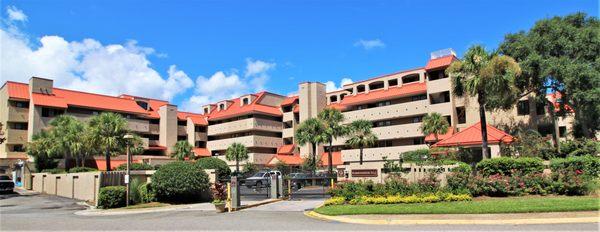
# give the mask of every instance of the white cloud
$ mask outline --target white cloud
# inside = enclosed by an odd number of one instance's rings
[[[27,21],[28,18],[26,14],[24,14],[22,10],[19,9],[14,6],[8,6],[6,12],[10,21],[19,21],[23,22]]]
[[[325,82],[326,87],[326,91],[329,92],[338,90],[342,89],[344,85],[353,83],[353,81],[349,78],[343,78],[340,82],[340,84],[338,88],[335,83],[336,82],[330,81]]]
[[[196,80],[195,94],[183,103],[183,109],[187,111],[196,112],[200,112],[202,106],[211,103],[215,103],[221,100],[235,98],[248,93],[253,93],[263,91],[266,83],[270,77],[268,71],[273,70],[277,64],[258,60],[253,60],[249,58],[246,61],[246,67],[243,78],[239,76],[236,70],[228,72],[218,71],[209,77],[199,76]]]
[[[360,40],[354,43],[354,46],[357,47],[361,47],[365,49],[365,50],[369,50],[375,48],[382,48],[386,46],[384,42],[379,39],[367,40],[360,39]]]
[[[29,45],[26,37],[18,31],[0,29],[0,46],[2,50],[0,57],[0,83],[9,80],[27,82],[30,77],[35,76],[51,78],[56,82],[54,86],[105,94],[116,95],[124,93],[168,100],[192,87],[194,82],[182,71],[178,70],[172,65],[167,72],[168,76],[164,79],[159,72],[152,68],[147,56],[154,53],[154,49],[140,46],[134,41],[129,41],[124,44],[112,44],[104,45],[93,39],[85,39],[81,41],[68,41],[59,36],[44,36],[39,39],[39,46],[35,47]]]

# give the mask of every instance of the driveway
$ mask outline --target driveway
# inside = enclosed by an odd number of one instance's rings
[[[82,216],[73,214],[85,208],[73,200],[64,198],[44,195],[19,195],[1,196],[0,201],[0,231],[36,230],[55,231],[78,230],[143,230],[147,231],[168,230],[222,230],[291,231],[329,231],[333,230],[354,231],[377,230],[432,231],[516,231],[597,231],[598,225],[593,223],[585,224],[526,225],[475,226],[469,225],[443,226],[429,225],[392,226],[382,225],[360,225],[318,220],[307,217],[300,211],[318,202],[291,202],[287,205],[276,205],[231,213],[220,214],[213,212],[190,210],[185,210],[127,215],[101,216]]]

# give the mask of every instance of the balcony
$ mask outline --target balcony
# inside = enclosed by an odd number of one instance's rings
[[[29,131],[25,130],[7,129],[6,132],[5,137],[6,135],[6,143],[10,144],[14,143],[19,144],[23,144],[27,143],[27,136],[28,132]]]
[[[141,138],[142,142],[142,146],[145,150],[146,149],[149,147],[149,139],[147,138]]]
[[[208,135],[210,136],[219,135],[252,130],[257,130],[275,132],[281,132],[282,128],[282,123],[280,122],[270,120],[253,118],[246,119],[235,121],[214,125],[208,126]]]
[[[294,119],[294,113],[292,112],[287,112],[283,113],[283,122],[287,122],[295,120]]]
[[[29,109],[27,108],[23,108],[11,106],[9,106],[8,109],[8,113],[9,113],[7,122],[8,121],[13,122],[27,122],[28,120],[28,113]]]
[[[4,157],[1,157],[0,155],[0,158],[15,159],[20,159],[24,160],[28,159],[28,156],[26,152],[19,152],[9,151],[5,154],[8,156]]]
[[[159,124],[149,124],[149,133],[154,134],[159,134],[160,130]]]
[[[159,141],[160,140],[149,140],[148,142],[148,146],[160,146]]]
[[[195,132],[195,141],[207,141],[207,133],[205,132]]]
[[[404,103],[372,108],[360,110],[351,111],[343,113],[345,117],[345,122],[349,123],[356,120],[363,119],[374,121],[375,120],[380,120],[394,118],[405,117],[415,115],[419,115],[428,113],[428,100],[419,100],[421,101],[416,101]]]
[[[294,137],[294,131],[295,131],[293,127],[291,128],[289,128],[283,129],[282,133],[282,137],[285,138],[289,138]]]
[[[274,154],[258,153],[248,153],[248,160],[239,163],[242,165],[249,162],[259,165],[266,165],[268,161],[272,158]],[[237,162],[233,161],[230,161],[226,160],[225,155],[219,155],[218,158],[225,161],[229,166],[235,166]]]
[[[133,131],[134,132],[149,132],[150,130],[150,126],[149,121],[145,120],[133,119],[126,119],[126,122],[127,120],[129,130]]]
[[[240,143],[247,147],[259,147],[276,148],[283,145],[283,142],[281,138],[263,136],[251,135],[247,136],[225,139],[215,140],[207,142],[207,147],[211,150],[226,150],[229,146],[235,142]]]
[[[452,106],[451,102],[446,102],[444,103],[440,103],[429,105],[429,112],[437,112],[443,115],[444,116],[453,114],[452,113]]]
[[[177,129],[177,135],[179,136],[183,136],[187,135],[187,131],[186,126],[178,126]]]
[[[405,152],[419,149],[428,148],[428,146],[424,144],[419,145],[414,145],[398,146],[390,147],[368,148],[363,149],[363,161],[381,161],[385,155],[388,159],[397,159],[401,153]],[[342,160],[345,162],[359,162],[359,149],[353,149],[349,150],[342,150]]]
[[[409,124],[405,124],[389,126],[372,128],[372,132],[377,136],[379,140],[397,139],[406,138],[419,137],[423,136],[423,135],[420,129],[421,123],[411,123]],[[348,138],[338,138],[333,141],[333,146],[343,145]]]
[[[436,93],[441,92],[450,91],[451,84],[450,82],[450,78],[444,78],[435,80],[432,81],[428,81],[427,86],[428,93]]]

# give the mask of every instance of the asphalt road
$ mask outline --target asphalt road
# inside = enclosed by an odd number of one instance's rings
[[[251,210],[222,214],[212,212],[189,210],[114,216],[84,216],[74,215],[75,211],[86,209],[72,200],[53,196],[39,195],[24,196],[20,195],[0,196],[0,231],[33,230],[151,230],[232,230],[282,231],[299,230],[320,231],[341,230],[352,231],[375,230],[430,231],[598,231],[598,224],[523,225],[515,226],[511,225],[499,226],[474,226],[464,225],[452,226],[442,225],[430,226],[426,225],[404,226],[382,226],[349,224],[317,220],[304,216],[302,212],[296,211],[286,211]],[[278,209],[275,207],[269,206],[274,210]]]

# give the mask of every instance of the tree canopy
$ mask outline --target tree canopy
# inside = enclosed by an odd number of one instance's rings
[[[432,134],[434,135],[436,142],[439,140],[438,135],[447,133],[449,127],[449,123],[448,122],[440,113],[435,112],[427,114],[423,118],[421,128],[422,131],[425,136]]]
[[[515,83],[522,88],[536,93],[541,97],[545,97],[548,90],[561,92],[561,110],[567,104],[575,110],[576,129],[582,135],[591,139],[600,128],[600,25],[598,18],[581,13],[576,13],[562,17],[556,17],[540,20],[529,30],[506,35],[505,39],[499,47],[500,52],[515,58],[523,69],[523,77]]]

